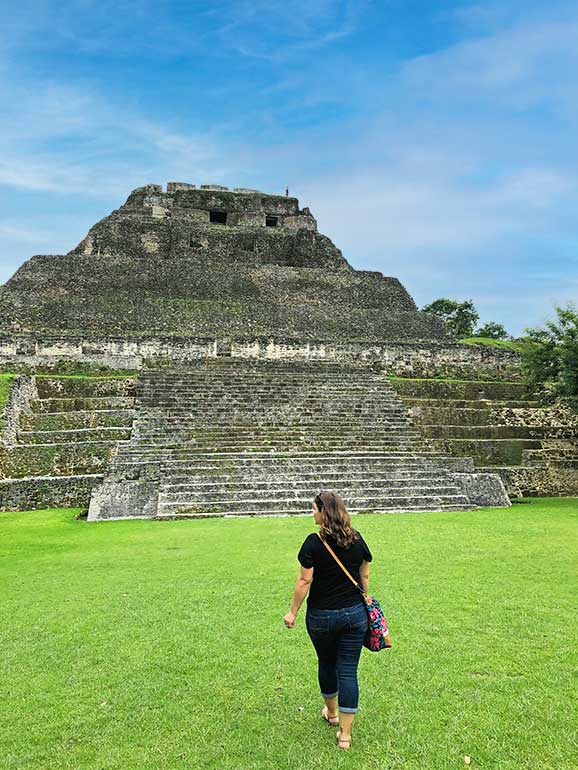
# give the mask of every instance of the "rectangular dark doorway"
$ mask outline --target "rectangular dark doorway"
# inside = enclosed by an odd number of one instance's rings
[[[224,225],[227,221],[227,213],[223,211],[210,211],[210,223],[215,224],[220,224]]]
[[[274,216],[266,216],[266,226],[269,227],[277,227],[278,225],[278,217]]]

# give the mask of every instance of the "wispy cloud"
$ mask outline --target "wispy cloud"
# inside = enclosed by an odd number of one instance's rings
[[[37,91],[6,82],[0,88],[0,97],[7,107],[0,124],[0,184],[28,190],[87,195],[108,196],[126,192],[127,186],[174,174],[187,175],[200,173],[220,179],[229,172],[222,154],[218,150],[218,141],[207,133],[180,134],[169,126],[158,123],[129,106],[112,103],[96,90],[82,89],[46,82],[36,82]]]
[[[356,28],[357,19],[370,4],[369,0],[300,0],[290,3],[280,0],[244,0],[231,3],[229,7],[229,21],[218,30],[219,38],[226,47],[233,49],[244,56],[273,61],[286,61],[304,53],[323,48],[350,35]]]

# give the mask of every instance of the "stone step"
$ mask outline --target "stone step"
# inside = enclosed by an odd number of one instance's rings
[[[311,512],[300,509],[288,508],[282,512],[265,510],[253,511],[209,513],[186,513],[164,512],[154,517],[157,521],[172,521],[211,518],[221,518],[234,517],[238,518],[251,517],[278,517],[282,518],[289,517],[311,517]],[[388,514],[421,512],[468,511],[474,507],[469,502],[465,504],[448,504],[429,506],[418,506],[414,507],[406,506],[402,508],[382,508],[378,510],[370,509],[356,509],[348,508],[348,512],[353,515],[359,515],[376,513],[381,514]]]
[[[538,439],[549,435],[553,431],[565,431],[571,436],[574,432],[571,428],[567,429],[540,427],[500,425],[479,425],[475,426],[465,425],[421,425],[423,436],[427,438],[461,438],[484,439]]]
[[[296,474],[308,472],[346,472],[351,473],[353,468],[359,466],[363,467],[361,463],[351,462],[341,462],[321,453],[318,460],[302,457],[302,453],[286,454],[280,457],[278,453],[272,453],[266,458],[260,453],[242,455],[245,462],[236,460],[240,455],[203,454],[199,452],[175,457],[160,455],[135,456],[128,458],[116,456],[112,459],[114,467],[118,469],[142,466],[162,466],[165,476],[189,474],[197,471],[218,476],[218,471],[227,474],[244,472],[255,475],[260,472],[277,473],[283,468],[295,469]],[[378,468],[389,472],[398,469],[410,472],[440,467],[439,454],[419,458],[414,455],[383,460],[367,460],[373,471]],[[256,463],[249,462],[254,455]],[[450,461],[443,459],[444,466]],[[214,462],[209,461],[211,457],[215,458]],[[452,458],[458,462],[460,458]]]
[[[229,427],[241,430],[252,428],[278,429],[293,428],[298,429],[302,426],[327,430],[334,428],[343,431],[356,426],[372,426],[416,431],[420,430],[409,420],[386,417],[379,419],[351,414],[338,419],[333,419],[322,414],[317,417],[308,415],[286,414],[270,415],[268,419],[261,421],[251,414],[237,413],[231,412],[217,420],[212,419],[204,411],[199,411],[198,415],[177,417],[167,419],[162,416],[143,416],[142,412],[137,414],[135,418],[135,424],[144,428],[154,429],[163,428],[172,429],[184,427],[224,430]]]
[[[482,399],[489,400],[497,399],[504,400],[524,400],[526,396],[532,395],[526,385],[521,383],[501,382],[463,381],[457,380],[413,379],[388,379],[389,384],[400,396],[444,399],[478,400]]]
[[[237,432],[233,431],[220,433],[190,429],[167,431],[133,431],[131,442],[136,447],[147,443],[153,446],[174,446],[180,444],[193,444],[222,442],[225,448],[230,442],[255,446],[261,443],[266,447],[273,443],[277,444],[285,442],[289,444],[301,443],[329,445],[338,449],[343,442],[367,443],[369,446],[375,442],[394,445],[423,445],[423,439],[419,433],[369,429],[330,434],[325,431],[308,430],[298,431],[284,429],[276,432],[258,431]]]
[[[239,490],[232,486],[221,491],[207,490],[206,494],[181,491],[166,492],[161,489],[159,493],[159,507],[185,504],[194,507],[199,507],[206,504],[215,505],[235,506],[236,503],[251,502],[281,498],[285,500],[296,499],[312,501],[322,487],[315,485],[294,487],[287,485],[273,488]],[[339,492],[344,499],[356,495],[362,495],[371,498],[378,498],[386,492],[399,497],[409,497],[454,496],[461,493],[461,489],[454,485],[413,486],[406,484],[402,484],[384,487],[374,485],[356,488],[346,483],[339,486]]]
[[[26,476],[64,476],[101,473],[109,466],[111,456],[116,446],[116,442],[83,442],[81,443],[51,444],[37,444],[17,445],[0,452],[0,477],[9,478],[20,478]]]
[[[369,485],[394,486],[412,484],[424,486],[431,485],[440,480],[440,472],[426,472],[397,470],[389,473],[380,470],[371,475],[371,469],[364,469],[356,472],[328,472],[322,473],[302,472],[284,473],[278,470],[273,478],[269,472],[261,479],[254,471],[246,476],[226,475],[208,476],[200,472],[197,477],[193,474],[185,475],[163,475],[161,487],[169,492],[204,491],[224,491],[233,487],[240,490],[278,489],[289,485],[307,488],[314,487],[318,489],[331,488],[335,485],[340,486],[346,485],[350,488],[358,486],[364,488]]]
[[[243,426],[253,426],[257,422],[265,424],[295,424],[318,425],[328,427],[335,424],[341,425],[356,424],[362,421],[366,424],[385,425],[405,427],[414,427],[411,421],[401,414],[395,414],[385,413],[377,416],[374,412],[347,411],[329,414],[325,411],[285,410],[280,409],[261,412],[240,410],[221,410],[217,412],[211,413],[206,410],[196,410],[188,412],[184,411],[180,414],[167,413],[159,411],[140,410],[137,415],[138,425],[200,425],[202,420],[208,425],[229,425],[233,419],[236,425]]]
[[[372,423],[360,421],[328,423],[304,422],[270,422],[262,423],[230,420],[226,423],[177,421],[167,424],[162,421],[151,423],[138,420],[133,424],[134,435],[165,435],[197,433],[203,435],[211,434],[218,435],[230,434],[234,430],[237,436],[248,433],[276,435],[281,432],[296,434],[314,433],[324,435],[344,435],[354,433],[381,433],[395,435],[404,435],[423,436],[422,432],[410,424],[388,423]]]
[[[137,452],[141,447],[146,449],[154,447],[160,452],[164,454],[164,450],[181,450],[198,453],[205,447],[207,453],[225,453],[242,454],[246,452],[253,454],[261,452],[268,453],[274,452],[278,454],[314,451],[324,453],[330,453],[334,451],[351,451],[356,453],[375,452],[404,451],[409,454],[420,450],[424,446],[421,442],[370,440],[344,440],[337,442],[325,442],[313,439],[309,441],[296,439],[292,440],[281,439],[264,441],[236,440],[215,442],[191,439],[186,441],[160,442],[151,443],[144,440],[140,442],[132,440],[131,445]]]
[[[36,375],[35,380],[40,398],[83,397],[135,396],[136,377],[88,377],[40,376]]]
[[[96,428],[73,429],[66,430],[20,431],[18,435],[19,444],[50,444],[73,443],[81,443],[89,441],[125,440],[130,439],[131,429],[126,427],[94,427]]]
[[[160,409],[168,411],[176,409],[206,408],[215,411],[236,408],[260,412],[276,408],[308,409],[314,411],[328,408],[334,412],[348,411],[356,409],[367,410],[376,410],[380,412],[407,413],[407,409],[401,404],[384,399],[371,399],[367,393],[358,396],[329,394],[325,397],[297,397],[285,398],[271,394],[266,397],[256,393],[243,398],[236,394],[232,394],[228,397],[220,396],[209,392],[201,396],[187,396],[178,394],[145,396],[138,398],[138,404],[141,409]]]
[[[401,474],[417,477],[424,473],[434,473],[438,476],[448,468],[452,470],[461,470],[458,458],[440,460],[436,457],[416,458],[397,458],[385,461],[381,460],[366,460],[365,463],[343,462],[321,457],[317,460],[287,456],[281,459],[272,454],[269,463],[264,458],[256,456],[256,462],[252,463],[246,456],[243,462],[230,459],[224,462],[218,458],[213,464],[209,459],[212,455],[198,456],[202,459],[196,461],[190,457],[185,459],[154,458],[127,460],[120,460],[116,456],[111,464],[111,471],[120,471],[133,469],[162,468],[162,476],[174,483],[180,481],[185,483],[196,477],[214,481],[234,479],[243,480],[275,478],[301,479],[309,476],[318,478],[322,476],[342,478],[346,475],[353,478],[364,474],[397,476]]]
[[[371,460],[383,460],[388,461],[394,459],[405,461],[409,459],[438,458],[443,454],[432,449],[424,449],[417,452],[411,452],[404,450],[377,451],[373,450],[365,451],[338,450],[329,452],[309,449],[305,451],[289,453],[277,452],[269,452],[253,453],[249,455],[234,452],[210,453],[206,454],[206,458],[212,463],[231,462],[254,464],[258,462],[267,463],[290,460],[295,463],[300,463],[308,460],[317,461],[328,459],[350,463],[355,462],[363,462]],[[182,460],[189,456],[193,457],[196,463],[203,462],[203,455],[193,449],[178,447],[159,447],[154,445],[136,448],[127,441],[119,445],[118,457],[140,457],[144,458],[151,456]],[[444,461],[449,458],[443,457]]]
[[[170,376],[166,375],[152,376],[148,374],[142,374],[139,379],[139,383],[156,387],[171,384],[208,384],[215,387],[220,384],[262,382],[287,386],[294,384],[309,384],[314,386],[326,383],[333,383],[337,385],[352,384],[375,384],[384,387],[391,387],[388,380],[380,376],[361,370],[350,372],[343,371],[315,373],[315,377],[311,378],[311,372],[296,372],[291,370],[271,371],[257,370],[246,372],[238,370],[233,373],[215,373],[199,370],[199,371]]]
[[[161,377],[152,377],[142,374],[139,378],[139,384],[154,387],[160,387],[170,385],[208,385],[212,387],[227,386],[233,383],[244,384],[258,383],[288,387],[299,385],[309,385],[317,387],[327,384],[339,387],[346,386],[374,385],[386,388],[392,388],[392,382],[381,376],[361,371],[353,373],[336,372],[334,377],[327,373],[317,373],[312,377],[309,372],[275,371],[264,372],[262,369],[251,372],[238,371],[216,375],[209,372],[203,372],[191,373],[185,376]]]
[[[88,411],[99,410],[118,409],[124,410],[134,409],[136,397],[109,396],[107,397],[97,397],[93,398],[73,397],[34,399],[30,402],[31,409],[35,412],[46,413],[60,413],[64,412],[88,410]]]
[[[27,476],[16,478],[0,479],[0,511],[24,511],[51,508],[79,507],[88,505],[92,489],[103,480],[103,474],[83,474],[81,475],[63,475],[57,476],[49,475]]]
[[[211,452],[220,447],[223,452],[230,453],[233,447],[239,447],[234,453],[238,454],[247,451],[255,452],[261,446],[263,452],[270,452],[273,448],[282,452],[284,446],[291,447],[292,454],[297,446],[309,447],[305,451],[322,451],[329,452],[345,450],[350,451],[352,446],[359,447],[357,453],[392,451],[397,450],[409,452],[419,450],[428,444],[416,437],[410,437],[381,434],[324,438],[313,434],[293,436],[280,435],[276,436],[233,436],[229,438],[219,437],[215,438],[191,435],[186,437],[175,435],[163,437],[157,436],[133,436],[130,443],[133,449],[182,449],[196,451],[202,445],[206,445]]]
[[[541,408],[541,403],[536,400],[514,400],[492,399],[464,399],[442,398],[425,398],[411,397],[404,395],[400,397],[406,406],[429,408],[433,409],[438,408],[478,410],[482,411],[507,408],[524,409],[530,409]]]
[[[314,393],[341,392],[366,392],[383,393],[392,397],[399,398],[395,390],[384,381],[371,381],[358,378],[356,381],[332,381],[319,378],[314,381],[303,378],[292,380],[285,378],[275,380],[258,378],[247,379],[231,379],[218,382],[211,380],[160,382],[154,382],[138,381],[138,392],[221,392],[226,393],[236,390],[243,392],[250,392],[253,388],[260,392],[293,393],[309,392]]]
[[[341,377],[346,373],[357,376],[384,377],[381,373],[373,370],[367,362],[359,363],[341,361],[290,359],[250,359],[238,357],[229,357],[225,358],[206,358],[177,367],[157,369],[142,369],[141,377],[153,379],[167,377],[175,377],[200,375],[209,376],[240,376],[261,373],[285,374],[289,376],[296,376],[300,374],[322,373],[327,376],[334,375]]]
[[[21,429],[36,431],[89,428],[100,427],[131,427],[134,415],[134,410],[109,409],[111,410],[89,410],[58,412],[46,412],[30,415],[22,414],[20,418]]]
[[[521,465],[525,467],[541,467],[548,466],[567,469],[578,468],[578,446],[566,448],[562,447],[543,449],[528,449],[523,452]]]
[[[175,503],[165,504],[159,501],[158,512],[158,517],[169,514],[226,514],[243,513],[251,515],[267,512],[282,513],[287,510],[300,510],[310,514],[311,506],[311,497],[293,498],[285,499],[233,500],[219,504],[200,503],[196,506],[183,503]],[[430,509],[435,510],[444,505],[457,505],[462,506],[466,509],[472,507],[464,495],[456,494],[443,496],[429,495],[381,495],[374,497],[356,497],[344,499],[348,509],[354,510],[378,511],[415,509],[413,510]]]
[[[142,372],[140,378],[142,382],[160,383],[201,381],[218,382],[238,382],[248,380],[278,380],[284,382],[301,381],[314,383],[319,380],[340,382],[355,381],[381,382],[388,384],[388,380],[381,375],[362,368],[356,369],[348,369],[344,367],[333,369],[304,369],[300,370],[292,366],[266,369],[262,367],[244,370],[240,367],[235,366],[233,371],[212,371],[206,368],[201,368],[183,372],[168,372],[158,373]],[[311,374],[315,374],[315,378],[311,380]]]
[[[205,426],[165,426],[159,427],[141,426],[138,422],[134,427],[134,439],[150,438],[152,443],[159,439],[170,438],[190,438],[210,440],[231,440],[237,438],[245,439],[250,438],[261,440],[296,439],[314,437],[336,441],[344,437],[354,438],[383,436],[392,439],[419,439],[423,436],[418,430],[405,427],[376,426],[359,424],[342,426],[338,425],[331,430],[329,426],[276,425],[251,427],[232,425],[227,427]]]
[[[496,465],[502,466],[519,465],[521,461],[523,451],[527,449],[539,449],[542,445],[541,440],[529,439],[485,439],[463,438],[428,438],[427,443],[431,450],[460,457],[466,457],[473,458],[475,464],[479,466]]]
[[[380,412],[356,411],[333,412],[329,409],[315,411],[277,408],[264,411],[237,409],[208,410],[192,406],[179,412],[159,410],[141,409],[134,414],[139,424],[187,424],[228,425],[234,422],[239,425],[272,424],[312,424],[327,425],[356,423],[399,426],[415,428],[414,423],[405,412],[395,413],[387,411]]]
[[[189,387],[179,386],[169,386],[139,387],[137,391],[138,396],[142,398],[151,397],[168,397],[176,395],[186,397],[203,397],[210,394],[217,398],[235,396],[242,398],[249,398],[253,392],[261,397],[274,396],[280,398],[294,397],[325,398],[329,395],[354,397],[358,398],[367,395],[376,399],[383,399],[393,402],[401,398],[389,389],[382,386],[368,386],[364,385],[352,386],[312,386],[304,383],[302,386],[288,387],[280,385],[270,386],[263,386],[256,383],[244,386],[232,383],[227,387],[218,388],[209,384]]]

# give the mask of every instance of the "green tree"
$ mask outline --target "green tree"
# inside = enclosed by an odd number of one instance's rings
[[[530,384],[541,385],[547,382],[553,384],[556,393],[561,396],[578,397],[578,312],[574,304],[570,303],[565,307],[556,307],[557,319],[547,321],[544,328],[526,328],[527,340],[531,343],[525,349],[523,355],[523,367]]]
[[[450,329],[458,338],[469,337],[473,335],[474,329],[479,319],[479,316],[472,301],[459,302],[445,298],[441,298],[423,307],[423,311],[437,315],[445,321]]]
[[[508,333],[502,324],[494,322],[487,322],[476,330],[474,336],[479,337],[501,340],[506,339],[509,337]]]

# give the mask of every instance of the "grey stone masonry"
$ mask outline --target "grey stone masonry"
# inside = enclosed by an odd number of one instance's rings
[[[38,394],[35,379],[28,375],[19,375],[14,378],[11,384],[8,400],[4,409],[2,417],[2,431],[0,435],[0,444],[4,446],[13,446],[17,441],[20,428],[20,419],[22,414],[31,414],[31,409],[30,404],[32,399],[38,398]]]
[[[309,513],[312,499],[321,488],[332,488],[341,493],[352,513],[430,510],[466,510],[474,505],[463,489],[462,475],[468,473],[472,462],[450,458],[428,448],[408,416],[407,408],[381,375],[364,366],[307,362],[253,362],[227,358],[196,362],[184,368],[143,372],[139,381],[136,416],[130,441],[120,446],[107,471],[103,483],[92,494],[88,520],[154,516],[160,519],[219,516],[296,515]],[[502,483],[496,476],[490,484],[493,502]],[[476,486],[477,504],[484,500],[483,485]],[[499,504],[508,505],[504,492]]]
[[[520,382],[494,381],[453,382],[431,379],[391,380],[392,386],[402,398],[412,418],[432,448],[459,457],[472,457],[477,470],[499,474],[511,497],[578,496],[578,416],[562,403],[545,405],[529,387]]]
[[[102,480],[102,474],[119,445],[130,438],[133,417],[135,380],[131,378],[113,377],[70,377],[21,375],[13,380],[8,405],[10,420],[5,427],[7,433],[0,449],[0,510],[30,510],[48,507],[87,506],[92,489]]]
[[[314,340],[335,342],[378,340],[451,342],[451,336],[440,318],[420,311],[400,280],[374,271],[355,271],[331,239],[318,232],[316,220],[307,207],[301,208],[296,198],[245,190],[231,191],[219,185],[192,185],[174,182],[164,192],[160,185],[148,185],[133,191],[124,204],[94,225],[83,240],[66,255],[33,255],[0,289],[0,334],[80,336],[88,340],[113,335],[127,340],[152,336],[185,337],[292,339],[293,343]],[[20,355],[25,355],[26,344],[22,344]]]
[[[127,338],[111,336],[88,338],[82,336],[18,335],[13,337],[0,338],[0,362],[26,363],[31,366],[50,365],[60,361],[89,362],[114,368],[158,368],[165,365],[183,366],[204,358],[230,357],[251,360],[276,361],[322,361],[349,364],[363,363],[372,365],[385,374],[406,377],[457,377],[502,380],[520,379],[519,354],[512,351],[488,347],[440,341],[418,342],[345,343],[296,341],[279,338],[249,338],[232,340],[228,338],[162,337]]]

